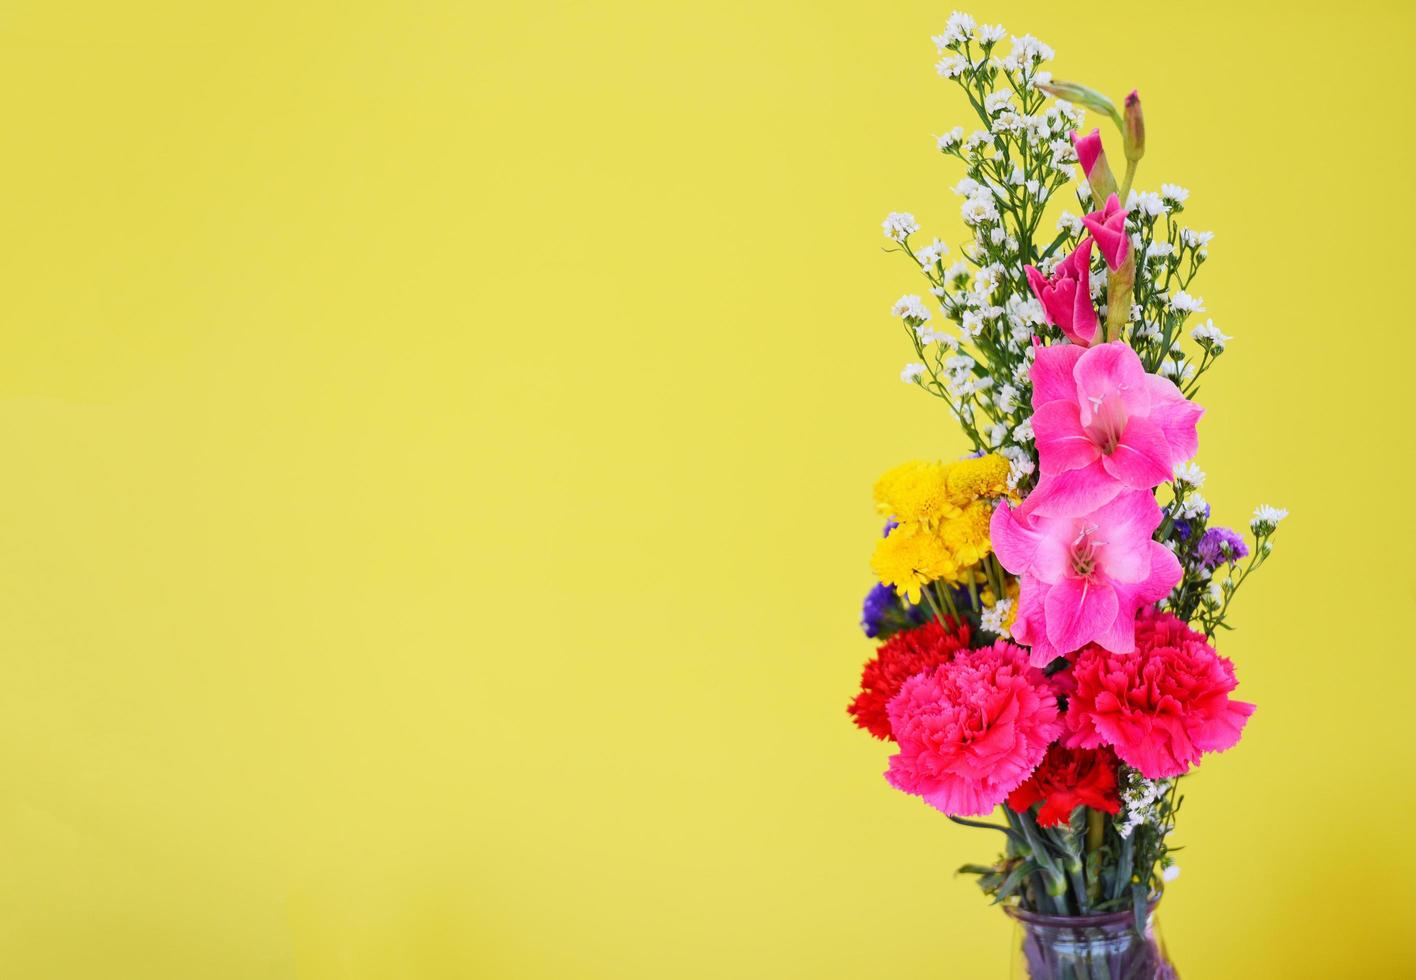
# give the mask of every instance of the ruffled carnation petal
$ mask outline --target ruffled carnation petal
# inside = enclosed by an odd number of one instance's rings
[[[1094,644],[1083,649],[1070,669],[1066,745],[1075,746],[1110,744],[1121,759],[1150,779],[1169,778],[1188,772],[1204,752],[1222,751],[1236,744],[1254,705],[1229,698],[1237,683],[1230,661],[1218,655],[1205,639],[1171,614],[1147,610],[1137,619],[1134,652],[1114,654]]]
[[[1041,672],[1029,666],[1027,651],[1001,640],[990,647],[961,651],[949,662],[909,678],[886,708],[899,752],[891,758],[886,778],[892,786],[923,798],[929,805],[955,816],[984,816],[1022,783],[1043,758],[1049,745],[1062,731],[1055,690]]]

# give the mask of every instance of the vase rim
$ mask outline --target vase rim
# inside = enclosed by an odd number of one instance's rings
[[[1054,927],[1097,927],[1124,924],[1133,916],[1133,910],[1129,908],[1114,912],[1083,915],[1060,915],[1034,912],[1006,904],[1003,911],[1010,917],[1027,924]],[[1154,913],[1159,903],[1161,896],[1157,894],[1147,903],[1147,917]]]

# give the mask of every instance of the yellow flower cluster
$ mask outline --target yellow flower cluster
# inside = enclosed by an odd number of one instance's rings
[[[878,480],[873,493],[881,513],[899,523],[877,546],[870,565],[882,583],[890,585],[912,602],[919,603],[923,586],[938,579],[957,585],[966,580],[966,570],[990,554],[989,524],[995,499],[1007,493],[1008,463],[1001,455],[993,454],[948,463],[913,461],[891,469]]]

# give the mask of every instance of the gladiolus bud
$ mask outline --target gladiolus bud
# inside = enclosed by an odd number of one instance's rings
[[[1145,148],[1145,130],[1141,103],[1137,91],[1133,90],[1125,99],[1124,120],[1123,131],[1125,139],[1125,155],[1128,162],[1134,163],[1143,156]]]
[[[1063,99],[1096,111],[1106,113],[1121,126],[1121,117],[1114,103],[1104,95],[1091,88],[1076,83],[1061,81],[1056,81],[1046,84],[1039,83],[1037,87],[1053,97]]]

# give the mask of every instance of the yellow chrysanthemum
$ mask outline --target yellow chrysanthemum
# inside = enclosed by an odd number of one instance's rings
[[[923,585],[941,579],[957,585],[974,576],[966,570],[991,554],[989,527],[994,499],[1007,493],[1008,461],[996,453],[949,463],[912,461],[891,469],[877,480],[874,492],[881,513],[897,521],[899,526],[878,544],[871,564],[882,583],[894,585],[898,593],[918,603]]]
[[[989,533],[992,506],[987,500],[975,499],[961,510],[958,515],[943,522],[939,529],[940,538],[953,557],[956,564],[962,567],[972,565],[980,561],[990,553],[991,545]]]
[[[895,467],[881,476],[875,485],[874,496],[881,514],[904,524],[915,522],[930,524],[937,520],[941,510],[949,506],[949,493],[947,485],[947,466],[936,462],[912,461]]]
[[[936,534],[915,524],[906,524],[895,528],[877,544],[871,563],[872,569],[882,583],[893,586],[899,594],[915,604],[921,602],[923,586],[938,579],[947,578],[957,573],[958,567],[947,548]]]
[[[996,498],[1006,493],[1009,464],[1006,458],[998,454],[988,454],[980,457],[960,460],[948,465],[947,481],[948,491],[951,501],[960,507],[972,501],[981,498]]]

